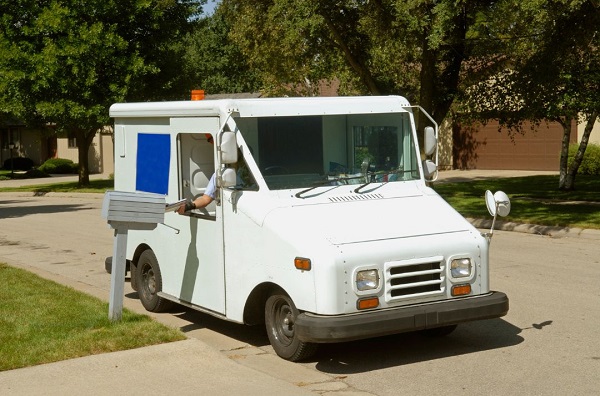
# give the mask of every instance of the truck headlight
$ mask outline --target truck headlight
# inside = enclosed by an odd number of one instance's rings
[[[468,258],[459,258],[457,259],[453,259],[450,266],[451,270],[451,276],[454,278],[461,278],[470,277],[472,269],[471,260]]]
[[[356,286],[358,291],[374,290],[379,288],[379,277],[377,269],[371,269],[369,270],[364,270],[356,272]]]

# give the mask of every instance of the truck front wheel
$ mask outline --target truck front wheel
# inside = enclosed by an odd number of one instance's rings
[[[162,278],[160,268],[156,257],[151,249],[146,249],[140,256],[137,265],[137,274],[134,278],[137,283],[137,288],[140,299],[145,309],[151,312],[163,312],[172,306],[172,302],[158,296],[158,292],[162,291]]]
[[[302,342],[297,337],[294,330],[295,321],[298,315],[298,311],[290,297],[281,292],[272,294],[267,300],[265,306],[265,320],[266,328],[270,342],[277,355],[284,359],[292,361],[297,361],[308,358],[316,352],[317,345],[312,343]]]

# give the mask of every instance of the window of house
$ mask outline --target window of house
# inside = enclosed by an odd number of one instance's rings
[[[77,148],[76,138],[74,133],[69,133],[68,138],[68,148]]]

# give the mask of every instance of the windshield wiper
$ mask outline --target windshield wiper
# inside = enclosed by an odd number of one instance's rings
[[[333,183],[354,179],[363,176],[355,176],[353,177],[340,177],[315,183],[313,186],[299,192],[294,195],[298,198],[303,198],[302,195],[319,187]],[[331,187],[337,187],[337,185],[335,185]]]
[[[396,169],[398,170],[393,170],[381,172],[371,172],[367,174],[367,181],[363,184],[357,187],[354,191],[355,193],[359,193],[362,189],[372,183],[376,182],[380,182],[385,183],[391,181],[398,181],[396,180],[376,180],[377,176],[402,175],[402,176],[406,173],[411,173],[415,170],[402,170]]]
[[[375,179],[375,174],[373,173],[371,174],[367,174],[366,178],[367,180],[366,182],[355,189],[354,188],[354,193],[359,193],[360,190],[372,183],[375,182],[374,177]]]

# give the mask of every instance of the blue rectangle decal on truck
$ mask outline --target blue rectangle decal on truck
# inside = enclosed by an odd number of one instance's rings
[[[168,194],[168,189],[170,158],[170,135],[166,134],[160,134],[138,133],[138,146],[136,164],[136,190],[161,194]]]

